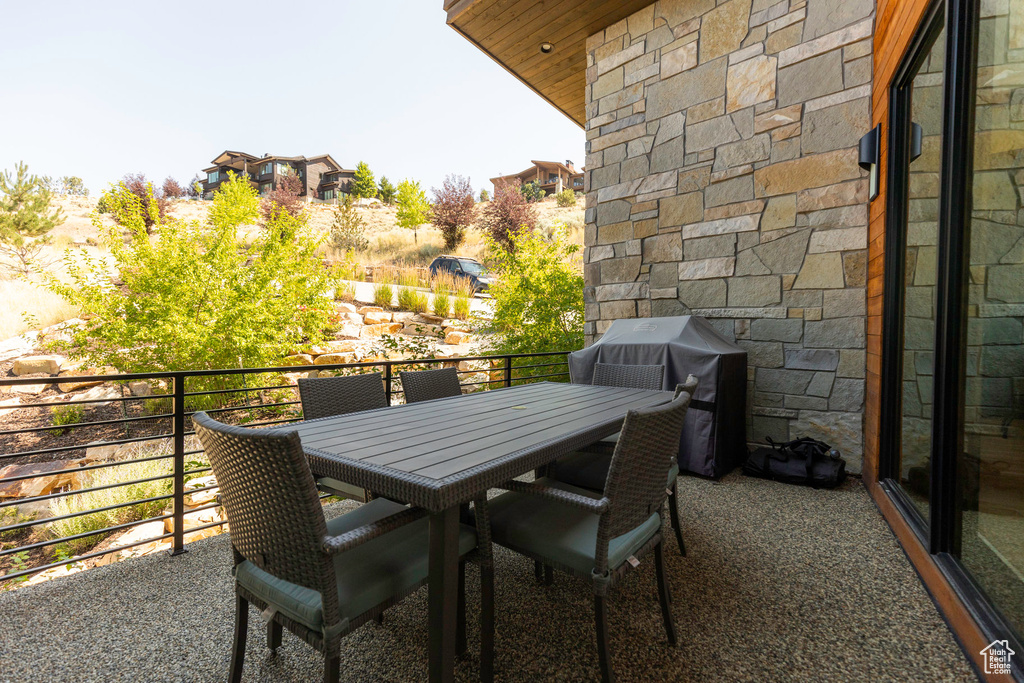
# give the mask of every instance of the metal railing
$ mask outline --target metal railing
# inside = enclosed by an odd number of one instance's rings
[[[25,580],[31,574],[160,541],[169,541],[171,556],[185,552],[185,536],[227,523],[222,520],[185,529],[185,514],[217,508],[217,502],[186,508],[185,496],[215,489],[216,485],[186,489],[187,480],[210,471],[190,424],[190,417],[201,409],[223,421],[257,428],[302,420],[295,374],[381,372],[386,386],[388,404],[401,400],[402,388],[396,369],[424,369],[437,365],[457,367],[464,390],[477,391],[544,380],[568,381],[567,352],[544,353],[370,361],[358,363],[82,376],[0,378],[0,391],[13,392],[19,386],[73,382],[121,387],[120,395],[76,400],[76,393],[69,394],[71,400],[30,403],[0,408],[5,411],[39,411],[19,421],[30,425],[0,430],[0,473],[8,464],[31,465],[82,455],[97,447],[140,448],[155,446],[155,454],[142,450],[128,457],[79,461],[64,469],[45,469],[0,475],[0,591],[13,580]],[[73,542],[95,538],[97,544],[109,535],[151,522],[170,520],[170,531],[112,547],[90,548],[73,556],[52,550]],[[151,484],[160,489],[145,497],[80,510],[74,506],[52,515],[55,502],[102,491]],[[124,514],[136,518],[61,537],[48,528],[55,523],[107,513],[129,513],[168,500],[171,509],[160,514]],[[4,489],[23,482],[84,474],[84,486],[64,485],[57,490],[24,497],[4,497]],[[171,466],[156,475],[94,485],[90,478],[105,469],[169,461]],[[55,420],[56,411],[76,410],[119,405],[119,417],[69,422]],[[105,433],[103,437],[69,445],[48,445],[49,435]],[[126,391],[131,382],[156,383],[158,393],[134,395]],[[230,387],[187,391],[187,382],[206,386],[219,380]],[[42,505],[49,508],[43,518],[30,511]],[[261,385],[261,376],[274,381]]]

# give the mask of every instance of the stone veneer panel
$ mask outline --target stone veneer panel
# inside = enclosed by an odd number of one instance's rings
[[[863,438],[867,222],[867,181],[857,165],[856,140],[870,128],[871,48],[874,3],[868,0],[662,0],[589,38],[587,48],[587,204],[584,254],[588,343],[599,338],[615,318],[702,314],[724,334],[748,349],[748,440],[754,442],[808,435],[830,441],[848,457],[851,472],[859,472]]]

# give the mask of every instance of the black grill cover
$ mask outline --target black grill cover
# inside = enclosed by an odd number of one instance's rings
[[[672,390],[691,373],[699,379],[699,385],[686,418],[679,455],[680,468],[695,474],[718,478],[742,464],[746,458],[745,413],[747,358],[746,351],[720,334],[706,319],[694,316],[616,320],[597,343],[569,355],[569,367],[573,383],[591,384],[594,363],[629,364],[661,364],[665,366],[664,389]]]

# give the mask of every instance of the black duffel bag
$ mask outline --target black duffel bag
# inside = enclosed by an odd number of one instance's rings
[[[785,483],[807,485],[817,488],[835,488],[843,482],[846,476],[846,463],[837,450],[826,443],[805,437],[777,445],[768,437],[771,447],[759,447],[748,458],[743,467],[744,475],[769,479]]]

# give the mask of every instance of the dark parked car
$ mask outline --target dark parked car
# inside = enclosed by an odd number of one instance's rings
[[[480,262],[472,258],[443,255],[435,258],[429,266],[431,279],[439,272],[450,272],[453,276],[467,278],[472,285],[474,294],[487,291],[494,280],[493,276],[488,272]]]

